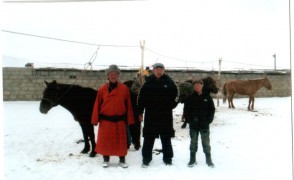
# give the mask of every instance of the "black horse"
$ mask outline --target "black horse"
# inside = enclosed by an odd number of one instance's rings
[[[180,103],[184,103],[185,105],[185,101],[194,91],[192,83],[194,81],[190,79],[191,80],[186,80],[185,82],[178,84],[179,89],[180,93],[179,100]],[[215,94],[217,94],[219,89],[218,88],[215,79],[211,78],[213,77],[207,76],[209,77],[202,78],[203,84],[203,90],[202,90],[204,94],[209,94],[209,96],[211,92]],[[185,128],[187,124],[186,120],[185,122],[184,119],[184,113],[186,112],[183,112],[182,119],[182,121],[184,121],[184,123],[182,126],[182,128]]]
[[[80,152],[84,154],[90,152],[90,148],[89,139],[92,146],[92,150],[89,156],[93,158],[96,154],[95,149],[96,145],[95,140],[94,127],[91,123],[92,112],[95,100],[97,93],[98,92],[90,88],[85,88],[77,85],[59,84],[55,81],[49,83],[45,81],[47,86],[43,93],[43,97],[40,103],[40,109],[39,107],[41,113],[47,114],[50,109],[55,106],[60,105],[69,111],[70,111],[76,121],[78,121],[81,127],[84,139],[85,144],[84,149]]]
[[[138,95],[141,87],[142,85],[138,78],[133,80],[129,80],[124,82],[124,84],[128,87],[130,94],[131,100],[134,116],[135,123],[129,126],[130,131],[129,138],[131,142],[127,142],[129,147],[131,143],[134,145],[135,150],[139,150],[141,146],[140,137],[141,139],[141,123],[139,120],[139,112],[137,102]]]

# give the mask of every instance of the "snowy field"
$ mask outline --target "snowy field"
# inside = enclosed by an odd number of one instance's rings
[[[197,165],[192,168],[187,167],[189,156],[189,143],[188,126],[185,130],[180,128],[181,124],[182,105],[180,104],[174,111],[174,123],[176,131],[176,136],[172,141],[174,151],[173,166],[165,166],[162,161],[162,154],[153,153],[153,160],[147,169],[141,168],[141,149],[137,152],[132,145],[126,158],[129,168],[123,169],[117,165],[118,157],[110,157],[111,166],[105,169],[101,166],[103,158],[100,154],[94,158],[79,154],[83,147],[83,143],[75,143],[83,137],[78,123],[74,121],[72,115],[60,106],[54,108],[46,115],[39,113],[39,102],[26,102],[22,101],[12,102],[3,102],[4,152],[4,177],[8,180],[51,180],[82,179],[86,180],[131,179],[147,179],[151,180],[160,179],[169,179],[222,180],[292,180],[292,172],[291,105],[291,97],[276,98],[256,98],[255,106],[256,112],[247,111],[248,99],[234,99],[236,109],[228,109],[226,104],[221,103],[216,112],[215,119],[211,127],[211,136],[212,158],[216,168],[209,168],[205,163],[205,157],[200,143],[197,155]],[[154,148],[161,149],[160,139],[156,141]]]

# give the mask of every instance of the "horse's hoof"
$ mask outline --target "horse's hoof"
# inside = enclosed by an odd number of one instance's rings
[[[87,154],[89,151],[89,149],[84,149],[80,152],[83,154]]]
[[[91,152],[89,156],[90,157],[95,157],[96,156],[96,152]]]
[[[134,147],[136,151],[140,149],[141,145],[140,147],[140,144],[135,144]]]

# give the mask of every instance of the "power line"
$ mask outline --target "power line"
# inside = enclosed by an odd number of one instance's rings
[[[193,63],[213,63],[216,61],[209,61],[201,62],[197,62],[190,60],[185,60],[169,56],[165,55],[162,54],[148,48],[145,48],[145,49],[150,51],[151,52],[160,56],[160,57],[164,57],[169,59],[173,59],[179,61],[185,62],[188,63],[186,62]]]
[[[71,2],[96,2],[103,1],[101,2],[110,1],[139,1],[137,0],[5,0],[2,2],[7,3],[54,3]]]
[[[71,43],[82,44],[91,46],[95,46],[99,48],[100,47],[104,46],[105,47],[122,47],[137,48],[141,46],[137,45],[111,45],[99,44],[84,42],[80,41],[76,41],[58,38],[51,37],[38,35],[25,33],[18,32],[6,30],[2,30],[2,32],[15,34],[20,35],[46,39],[60,41]],[[169,56],[165,55],[164,55],[149,48],[145,47],[145,49],[159,56],[160,57],[164,57],[170,59],[187,63],[203,63],[201,64],[208,63],[215,63],[218,61],[212,61],[198,62],[190,60],[186,60]],[[240,64],[248,66],[268,67],[272,67],[270,66],[259,65],[244,63],[238,62],[225,60],[223,61],[236,64]],[[90,61],[89,65],[92,64]]]
[[[245,63],[232,61],[224,60],[221,61],[237,64],[240,64],[249,66],[253,66],[266,67],[272,67],[270,66],[260,65]]]
[[[80,41],[76,41],[64,39],[51,37],[38,35],[25,33],[18,32],[6,30],[2,30],[3,32],[15,34],[21,35],[34,37],[39,38],[48,39],[53,40],[66,42],[70,43],[85,44],[83,45],[98,46],[119,47],[139,47],[141,46],[127,45],[110,45],[90,43]]]

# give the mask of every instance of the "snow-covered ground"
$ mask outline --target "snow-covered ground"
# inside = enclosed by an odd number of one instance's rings
[[[291,97],[276,98],[256,98],[255,106],[256,112],[246,111],[248,99],[234,99],[236,109],[228,109],[226,104],[220,103],[216,113],[214,122],[211,126],[211,136],[212,158],[216,168],[209,168],[206,164],[200,141],[197,156],[198,164],[192,168],[187,167],[189,156],[189,141],[188,128],[181,129],[181,119],[182,107],[181,103],[174,111],[174,122],[177,136],[172,140],[174,151],[173,166],[165,166],[162,161],[162,154],[153,153],[153,160],[147,169],[141,167],[141,149],[136,152],[132,146],[126,158],[129,168],[123,169],[117,165],[118,157],[111,157],[111,167],[102,169],[102,156],[98,155],[94,158],[79,154],[83,147],[83,143],[75,143],[83,137],[78,123],[74,121],[72,115],[60,106],[54,108],[46,115],[39,113],[39,102],[3,102],[4,156],[4,177],[8,180],[50,180],[55,179],[62,180],[69,179],[73,180],[78,179],[99,179],[103,180],[112,179],[176,179],[185,178],[203,180],[209,179],[226,180],[253,180],[257,179],[274,180],[292,180],[292,174],[291,104]],[[161,149],[160,140],[156,140],[154,148]]]

